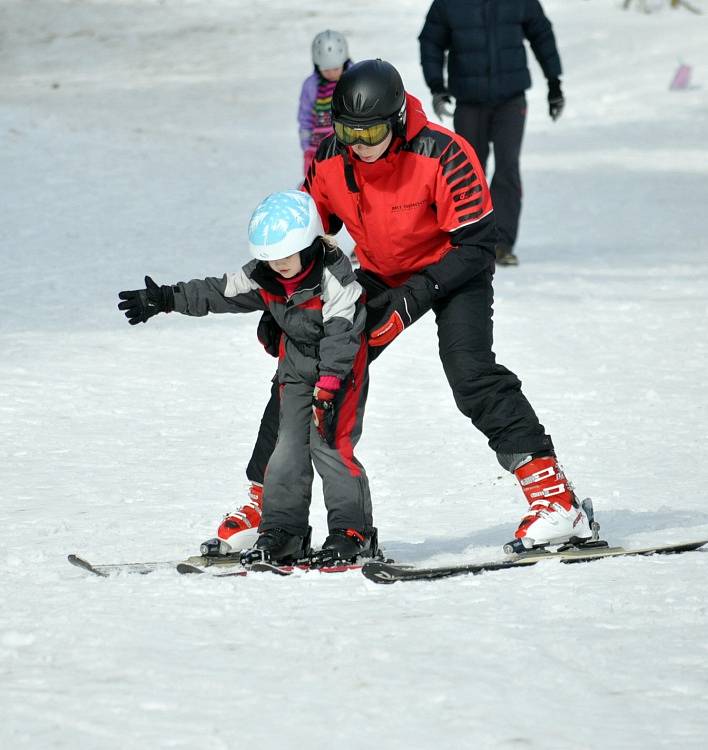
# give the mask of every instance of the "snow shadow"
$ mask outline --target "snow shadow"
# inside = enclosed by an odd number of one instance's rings
[[[663,508],[656,511],[642,512],[627,510],[603,511],[597,516],[601,526],[600,536],[614,545],[630,545],[633,535],[656,532],[671,529],[689,529],[708,526],[708,513]],[[411,542],[381,539],[386,554],[399,562],[419,562],[435,556],[446,555],[459,555],[463,553],[474,553],[474,548],[495,547],[499,549],[507,541],[512,539],[516,527],[515,523],[497,525],[489,528],[471,532],[463,536],[447,537],[432,537],[421,542]],[[657,539],[641,543],[670,543],[679,539],[673,536],[665,540]],[[679,541],[692,541],[694,537],[688,533]],[[703,536],[708,538],[708,532],[703,531]]]

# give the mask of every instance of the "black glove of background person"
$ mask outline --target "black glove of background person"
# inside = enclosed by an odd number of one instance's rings
[[[146,289],[119,292],[119,299],[124,300],[118,304],[118,309],[124,311],[130,325],[135,325],[141,322],[145,323],[151,317],[161,312],[170,312],[174,310],[174,293],[171,286],[167,285],[158,286],[151,277],[145,276]]]
[[[433,109],[437,117],[442,120],[442,116],[453,117],[453,112],[448,105],[451,105],[452,101],[451,95],[445,90],[437,93],[433,93],[432,103]]]
[[[560,117],[565,104],[565,100],[561,88],[561,83],[559,79],[552,79],[548,81],[548,92],[549,114],[554,121]]]
[[[376,327],[369,332],[368,344],[374,347],[387,345],[407,327],[413,323],[432,307],[438,288],[434,281],[423,274],[417,274],[410,277],[402,286],[391,289],[377,296],[367,303],[367,312]]]

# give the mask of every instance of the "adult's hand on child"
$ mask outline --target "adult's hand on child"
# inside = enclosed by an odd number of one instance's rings
[[[368,344],[373,347],[386,346],[406,328],[413,323],[432,307],[437,285],[429,278],[421,274],[417,274],[410,277],[402,286],[391,289],[375,297],[367,303],[367,311],[380,321],[374,329],[369,333]]]
[[[328,445],[333,446],[335,437],[335,404],[334,406],[335,393],[317,386],[316,385],[313,392],[312,405],[313,421],[318,432],[321,437]]]
[[[258,324],[257,329],[257,337],[267,353],[274,357],[278,358],[282,334],[282,330],[269,311],[264,311]]]
[[[132,291],[121,291],[118,298],[123,301],[118,304],[118,309],[124,311],[126,317],[131,325],[135,325],[141,322],[145,323],[148,319],[161,312],[171,312],[174,308],[174,293],[171,286],[167,285],[158,286],[151,277],[145,276],[146,288]]]

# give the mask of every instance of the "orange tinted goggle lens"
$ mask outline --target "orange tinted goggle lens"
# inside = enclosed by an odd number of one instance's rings
[[[379,123],[366,127],[353,127],[337,121],[334,124],[335,133],[338,140],[345,145],[353,145],[359,143],[368,146],[374,146],[383,142],[390,132],[391,128],[388,122]]]

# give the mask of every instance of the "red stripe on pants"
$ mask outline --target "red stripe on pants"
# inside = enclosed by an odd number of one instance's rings
[[[351,435],[356,422],[361,396],[361,391],[365,381],[367,364],[368,350],[365,337],[362,337],[362,343],[355,358],[352,372],[353,380],[352,387],[347,388],[343,399],[339,407],[335,436],[335,447],[340,454],[346,467],[352,476],[359,476],[361,472],[358,466],[353,460],[353,447]]]

